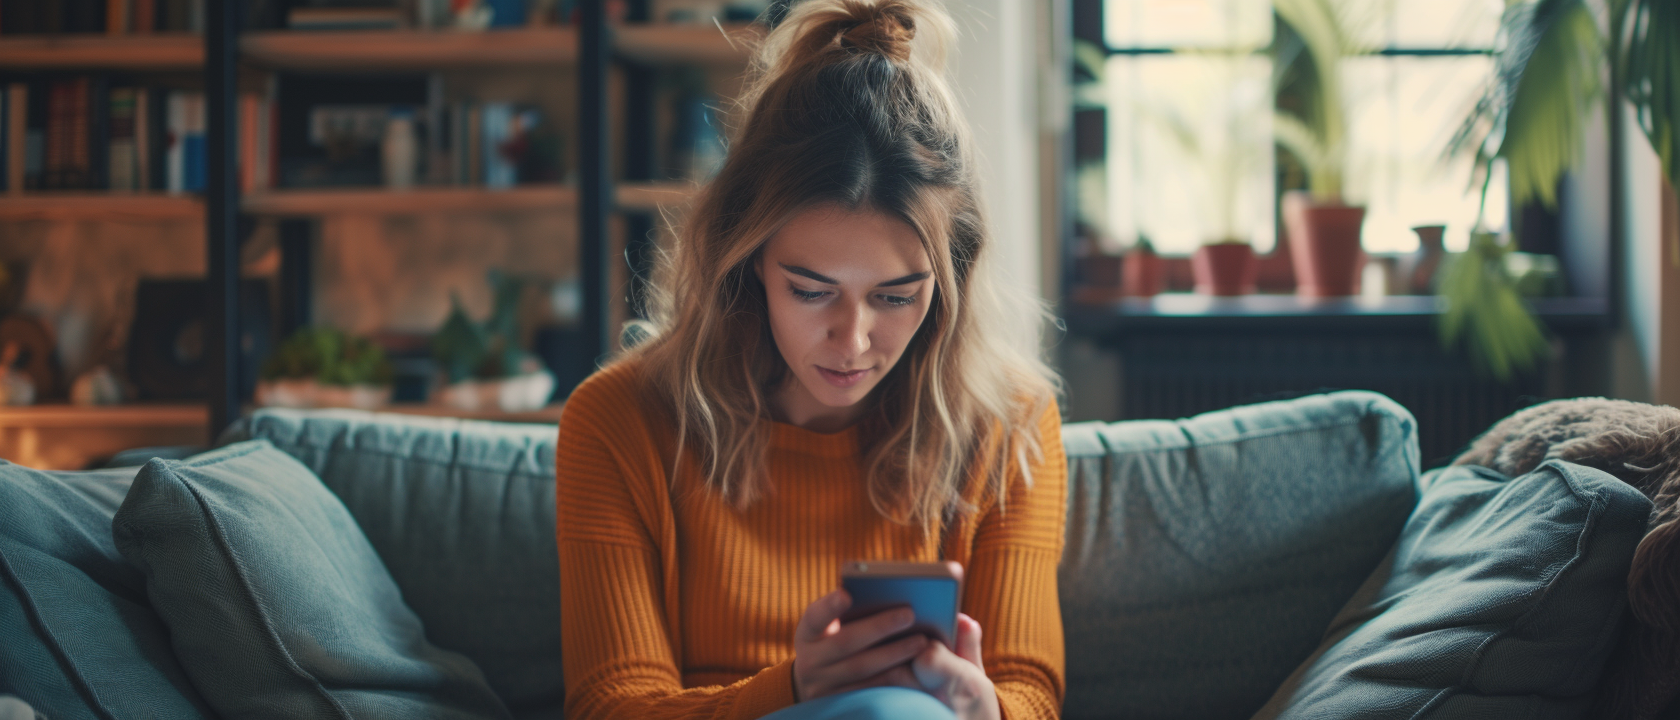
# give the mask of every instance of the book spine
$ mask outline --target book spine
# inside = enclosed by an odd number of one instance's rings
[[[167,95],[166,168],[167,178],[165,187],[169,193],[182,193],[185,188],[185,165],[184,161],[186,122],[186,100],[184,91],[172,91]]]
[[[26,101],[25,164],[25,188],[33,190],[45,189],[45,158],[47,147],[47,130],[49,124],[50,86],[44,82],[37,81],[25,85]]]
[[[133,0],[106,0],[105,31],[107,35],[116,36],[128,34],[130,29],[130,12]]]
[[[12,126],[10,119],[13,109],[11,105],[11,97],[9,92],[0,92],[0,191],[11,192],[11,175],[9,171],[10,163]]]
[[[467,109],[466,131],[463,139],[467,150],[466,185],[482,185],[484,176],[482,156],[484,149],[482,143],[482,107],[472,103]]]
[[[7,157],[6,171],[8,192],[19,195],[25,188],[27,154],[29,99],[28,86],[23,83],[13,83],[7,87],[8,100]]]
[[[49,86],[45,136],[45,153],[41,184],[42,189],[49,190],[64,189],[66,172],[71,163],[71,115],[73,111],[73,86],[67,81],[53,81]]]
[[[150,147],[148,154],[150,163],[149,190],[156,192],[169,190],[169,152],[171,140],[169,118],[169,91],[162,88],[151,88],[147,90],[148,132],[146,139]]]
[[[135,161],[134,166],[134,181],[135,189],[143,192],[153,190],[152,175],[152,144],[151,93],[147,88],[136,88],[134,93],[133,128]]]
[[[484,167],[483,181],[486,188],[511,188],[516,182],[516,167],[508,155],[508,146],[513,137],[514,112],[511,103],[496,102],[483,105],[482,155]]]
[[[136,34],[151,34],[156,30],[157,9],[155,0],[133,0],[132,17],[133,29]]]
[[[137,108],[136,91],[132,86],[110,89],[109,142],[107,179],[109,189],[118,192],[131,192],[138,189],[137,176],[137,152],[136,129]]]
[[[86,93],[82,101],[87,120],[86,131],[82,145],[85,149],[85,162],[83,166],[81,189],[109,189],[110,109],[110,81],[105,75],[86,79]]]
[[[237,165],[240,191],[244,194],[250,194],[256,187],[256,178],[258,147],[258,119],[260,112],[260,98],[254,94],[244,93],[239,96],[239,113],[238,160]]]
[[[186,94],[186,127],[183,137],[183,188],[189,192],[201,192],[205,189],[207,180],[207,150],[205,102],[203,93],[193,92]]]

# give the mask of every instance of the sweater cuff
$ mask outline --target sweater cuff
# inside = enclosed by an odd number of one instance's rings
[[[793,660],[791,658],[761,671],[746,681],[740,688],[729,718],[733,720],[752,720],[796,704],[793,686]]]

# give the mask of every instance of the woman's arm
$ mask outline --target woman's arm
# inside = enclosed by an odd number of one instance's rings
[[[676,556],[661,536],[670,512],[658,459],[637,416],[626,378],[598,377],[573,393],[561,418],[557,456],[557,536],[560,564],[562,637],[567,719],[755,718],[794,703],[790,660],[731,685],[682,689],[671,603],[677,589],[667,587],[665,568]]]
[[[964,608],[982,627],[982,650],[985,672],[995,686],[1003,717],[1011,720],[1050,719],[1058,717],[1064,693],[1064,646],[1056,574],[1064,542],[1066,503],[1066,463],[1058,406],[1053,401],[1039,420],[1038,433],[1043,456],[1030,464],[1034,484],[1028,489],[1018,469],[1011,470],[1004,507],[991,507],[979,521],[965,578]]]

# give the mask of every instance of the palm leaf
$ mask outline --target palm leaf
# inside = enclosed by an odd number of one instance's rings
[[[1508,162],[1512,201],[1519,204],[1536,198],[1555,208],[1557,182],[1580,158],[1585,131],[1586,115],[1602,95],[1603,44],[1589,6],[1582,0],[1533,0],[1509,5],[1500,23],[1495,76],[1449,143],[1448,157],[1473,154],[1479,164],[1499,156]]]
[[[1676,152],[1676,123],[1680,123],[1680,5],[1672,0],[1612,0],[1613,26],[1622,44],[1617,59],[1624,84],[1626,99],[1634,106],[1639,123],[1661,160],[1664,172],[1672,184],[1680,188],[1680,159]]]

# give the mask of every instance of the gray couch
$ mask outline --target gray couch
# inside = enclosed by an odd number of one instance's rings
[[[1063,432],[1070,463],[1067,542],[1059,579],[1067,652],[1067,718],[1584,718],[1625,607],[1622,583],[1650,503],[1606,474],[1558,462],[1516,479],[1469,467],[1420,473],[1414,421],[1404,409],[1378,394],[1346,392],[1238,408],[1185,420],[1073,424]],[[321,673],[365,679],[357,663],[386,666],[353,637],[335,648],[329,619],[282,608],[263,618],[262,639],[218,619],[216,599],[182,610],[200,559],[158,558],[181,533],[137,517],[196,502],[212,515],[212,540],[238,541],[228,523],[258,512],[296,513],[289,500],[217,500],[214,474],[306,473],[339,499],[378,557],[356,570],[380,588],[382,564],[396,590],[377,603],[406,605],[383,640],[408,632],[497,704],[488,717],[559,718],[563,702],[554,517],[554,428],[327,411],[264,410],[243,421],[224,442],[258,441],[197,465],[165,462],[85,473],[46,473],[0,464],[0,695],[15,695],[53,719],[248,716],[257,708],[301,707],[264,699],[268,680],[237,676],[243,649],[280,637],[287,676],[324,698],[350,691]],[[405,716],[462,717],[475,696],[463,686],[422,679],[422,692],[371,683],[328,703],[339,717],[394,717],[389,695],[401,695]],[[187,500],[124,498],[149,475],[174,477]],[[258,606],[312,602],[309,587],[253,600]],[[237,578],[265,578],[249,555],[230,566]],[[444,711],[415,710],[432,690],[448,696]],[[205,636],[226,658],[202,658]],[[318,538],[286,538],[321,553]],[[269,555],[286,546],[257,540]]]

